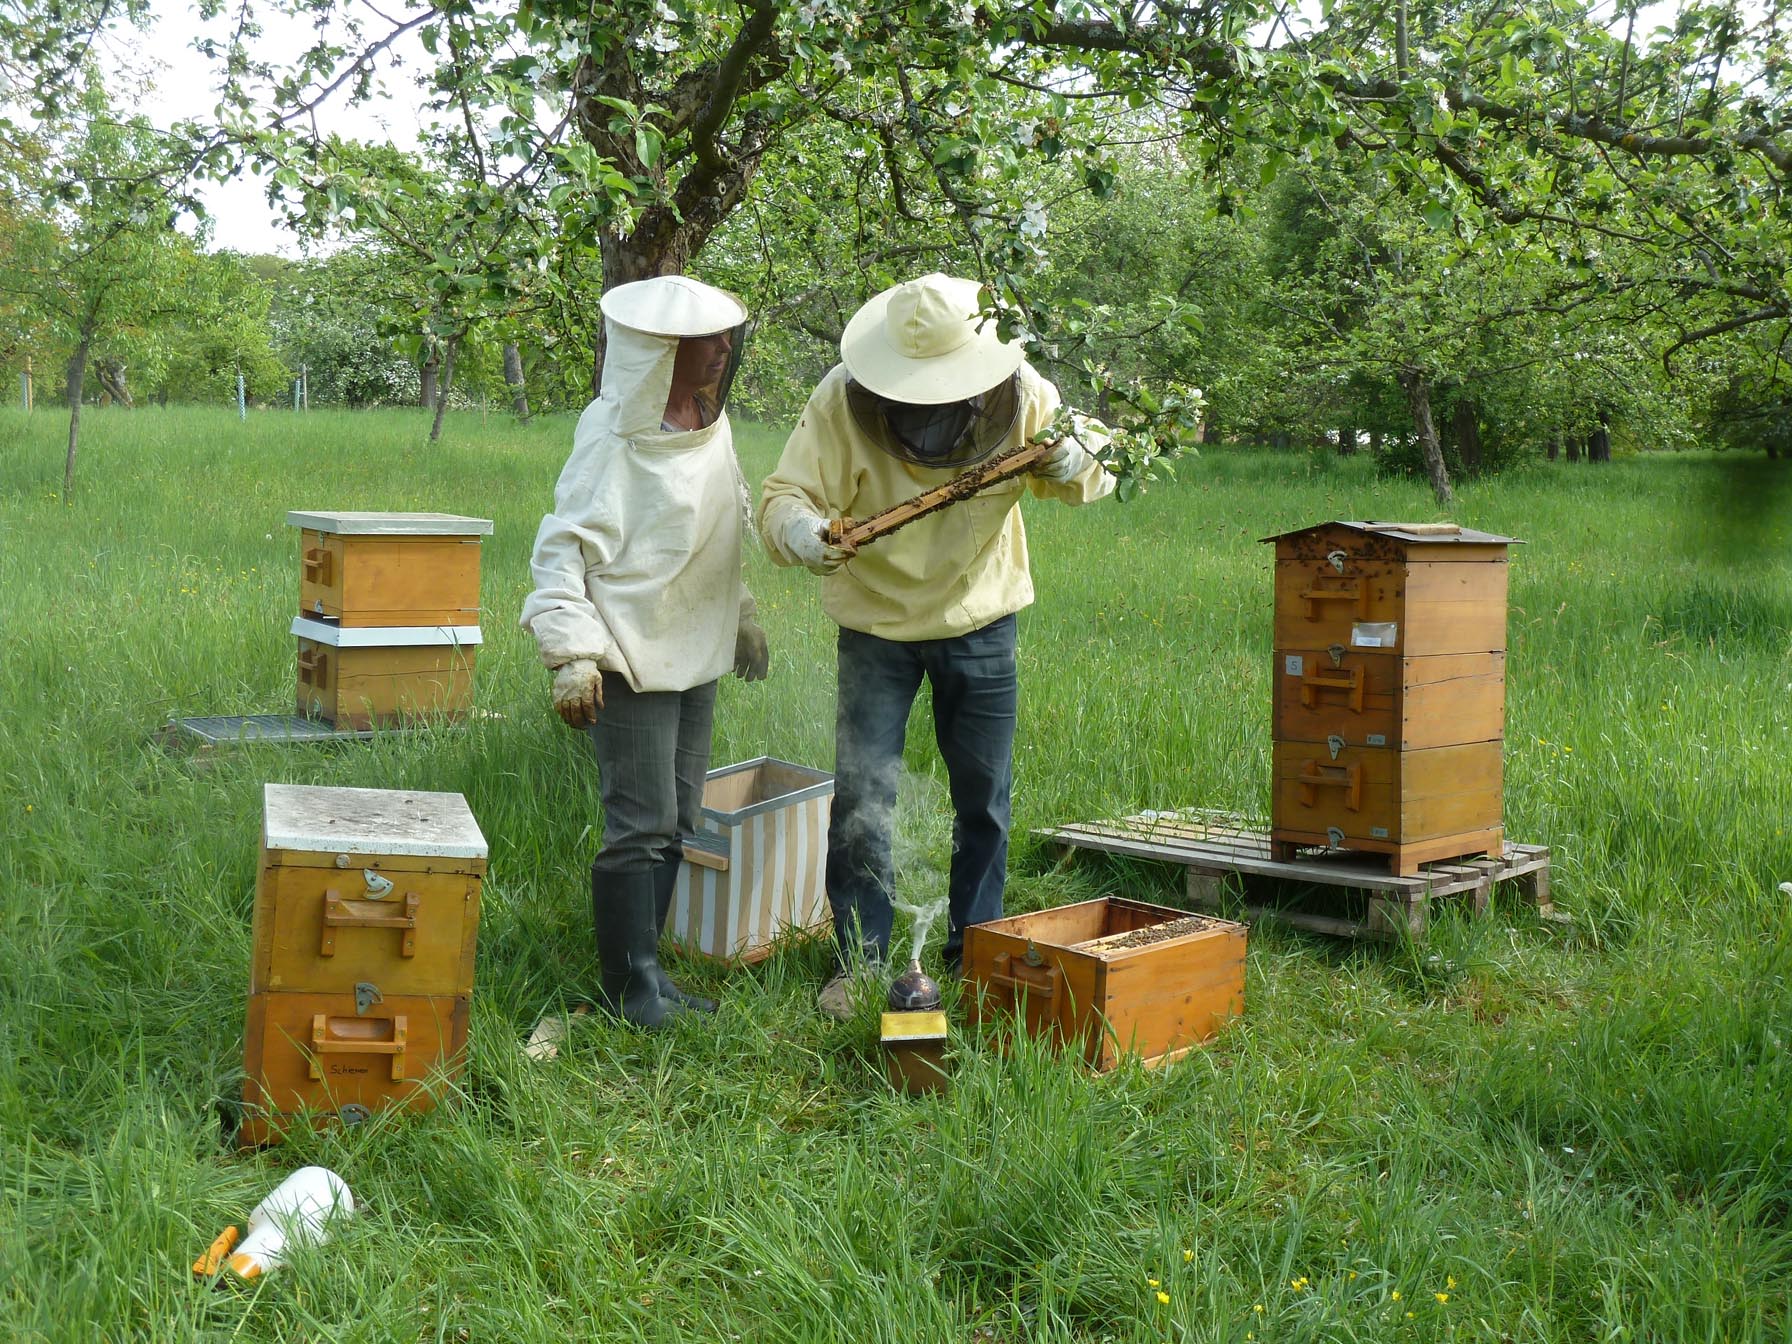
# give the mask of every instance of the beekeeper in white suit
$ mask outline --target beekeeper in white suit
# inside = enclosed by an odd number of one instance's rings
[[[714,1010],[713,1002],[683,993],[662,971],[657,944],[670,907],[685,836],[696,827],[709,756],[716,682],[728,670],[751,682],[766,677],[768,646],[741,574],[742,537],[752,518],[724,407],[740,355],[747,311],[737,297],[683,276],[665,276],[614,287],[601,298],[607,334],[600,397],[583,412],[549,513],[538,530],[532,562],[535,586],[520,616],[554,675],[552,701],[567,725],[589,731],[600,769],[605,841],[592,866],[591,892],[604,1004],[627,1021],[650,1030],[685,1012]]]

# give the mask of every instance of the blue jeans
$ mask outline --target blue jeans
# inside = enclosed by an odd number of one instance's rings
[[[948,890],[949,926],[944,955],[949,965],[961,960],[964,927],[1001,917],[1011,810],[1012,753],[1017,711],[1016,619],[1010,614],[964,636],[899,643],[845,628],[839,631],[835,785],[827,860],[827,886],[842,963],[857,951],[879,962],[887,960],[893,919],[892,830],[908,716],[924,675],[932,685],[935,739],[947,770],[955,821]]]

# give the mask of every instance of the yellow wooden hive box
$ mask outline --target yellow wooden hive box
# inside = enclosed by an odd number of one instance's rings
[[[1275,546],[1271,852],[1284,860],[1306,847],[1384,854],[1394,873],[1412,874],[1427,862],[1486,852],[1498,855],[1503,847],[1503,745],[1508,549],[1515,539],[1446,525],[1339,521],[1265,538]]]
[[[425,1079],[456,1074],[464,1054],[487,845],[460,794],[266,784],[264,788],[264,831],[255,899],[245,1052],[245,1119],[239,1141],[258,1144],[278,1137],[288,1114],[301,1111],[353,1121],[391,1104],[422,1110],[434,1103]]]
[[[493,532],[491,520],[450,514],[336,511],[291,511],[286,522],[301,529],[299,611],[349,627],[378,626],[477,625],[479,620],[481,538]]]
[[[342,729],[364,729],[395,724],[417,715],[461,717],[472,707],[473,675],[482,635],[478,626],[344,627],[302,616],[294,619],[290,630],[297,640],[297,709],[302,716],[323,719]]]

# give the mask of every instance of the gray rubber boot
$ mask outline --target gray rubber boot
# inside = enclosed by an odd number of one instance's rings
[[[603,873],[592,869],[592,910],[601,974],[600,998],[605,1007],[632,1025],[653,1031],[685,1011],[684,1005],[661,995],[657,950],[659,932],[655,907],[655,875],[652,870],[625,874]]]
[[[657,927],[662,936],[667,923],[682,860],[682,856],[676,858],[662,859],[654,871],[657,918]],[[689,1010],[707,1013],[715,1012],[717,1005],[713,1000],[684,992],[667,975],[663,966],[657,963],[661,997],[683,1004]]]

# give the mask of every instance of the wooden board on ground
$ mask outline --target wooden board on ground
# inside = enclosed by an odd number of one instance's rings
[[[1299,853],[1291,859],[1273,858],[1269,827],[1261,821],[1218,810],[1185,809],[1171,812],[1146,812],[1114,820],[1045,828],[1032,832],[1068,850],[1083,849],[1181,865],[1186,869],[1188,900],[1199,909],[1219,906],[1229,881],[1246,896],[1245,912],[1253,918],[1268,916],[1322,933],[1358,937],[1424,936],[1431,899],[1465,895],[1476,913],[1485,912],[1496,884],[1511,880],[1544,918],[1554,918],[1549,882],[1550,852],[1547,847],[1506,842],[1500,855],[1428,863],[1412,876],[1391,874],[1383,856],[1321,850]],[[1360,892],[1365,907],[1361,914],[1338,908],[1353,903],[1335,899],[1332,913],[1292,907],[1260,899],[1295,885],[1332,889],[1335,897]]]

